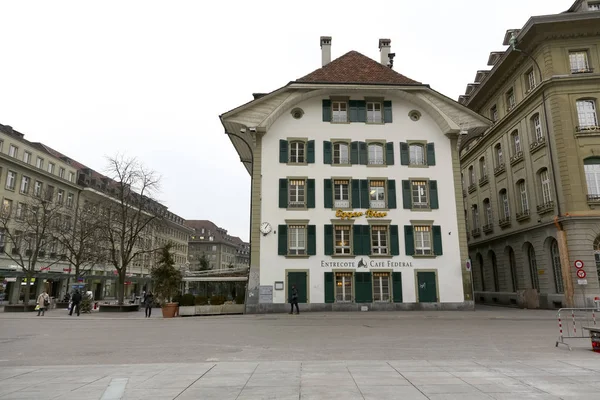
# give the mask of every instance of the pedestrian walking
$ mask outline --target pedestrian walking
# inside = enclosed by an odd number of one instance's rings
[[[37,316],[43,316],[45,315],[45,311],[49,306],[49,297],[45,290],[38,296],[37,301],[37,305],[38,312]]]
[[[77,316],[80,316],[80,304],[82,300],[82,296],[78,289],[77,288],[75,292],[73,295],[71,300],[72,304],[69,314],[70,315],[74,314],[73,313],[74,309],[76,309],[76,312]]]
[[[145,315],[146,319],[151,317],[152,308],[154,301],[154,297],[151,291],[148,291],[144,297],[144,300],[143,300],[145,308]]]
[[[299,314],[298,299],[298,292],[295,285],[292,285],[291,294],[290,298],[291,310],[289,314],[293,314],[294,306],[295,304],[296,310],[296,314]]]

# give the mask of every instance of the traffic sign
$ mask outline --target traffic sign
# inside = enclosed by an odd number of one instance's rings
[[[577,277],[580,279],[585,279],[587,274],[586,273],[584,270],[580,269],[577,272]]]
[[[578,284],[581,285],[587,285],[588,281],[587,283],[587,279],[578,279]]]
[[[578,269],[580,269],[584,267],[584,265],[583,261],[579,260],[577,260],[574,262],[574,266]]]

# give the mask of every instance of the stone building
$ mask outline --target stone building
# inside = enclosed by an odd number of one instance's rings
[[[208,264],[208,269],[227,269],[232,268],[247,267],[249,263],[249,245],[237,237],[229,235],[227,230],[218,226],[209,220],[188,220],[184,223],[194,231],[189,240],[189,261],[191,270],[198,270],[202,269],[202,265],[201,261],[204,256]]]

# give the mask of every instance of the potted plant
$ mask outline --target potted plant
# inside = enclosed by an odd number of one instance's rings
[[[154,281],[154,292],[162,308],[162,313],[164,318],[173,318],[178,312],[179,303],[173,301],[174,297],[178,292],[182,279],[181,272],[175,268],[175,262],[171,251],[173,244],[169,242],[160,249],[157,264],[151,270],[151,275]]]

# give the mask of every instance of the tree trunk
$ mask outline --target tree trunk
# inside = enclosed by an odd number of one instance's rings
[[[27,306],[29,302],[30,290],[30,285],[31,277],[28,275],[26,275],[25,278],[25,282],[24,299],[23,303],[24,307],[24,310],[27,311]]]
[[[124,268],[118,271],[118,304],[120,305],[124,305],[125,289],[126,269]]]

